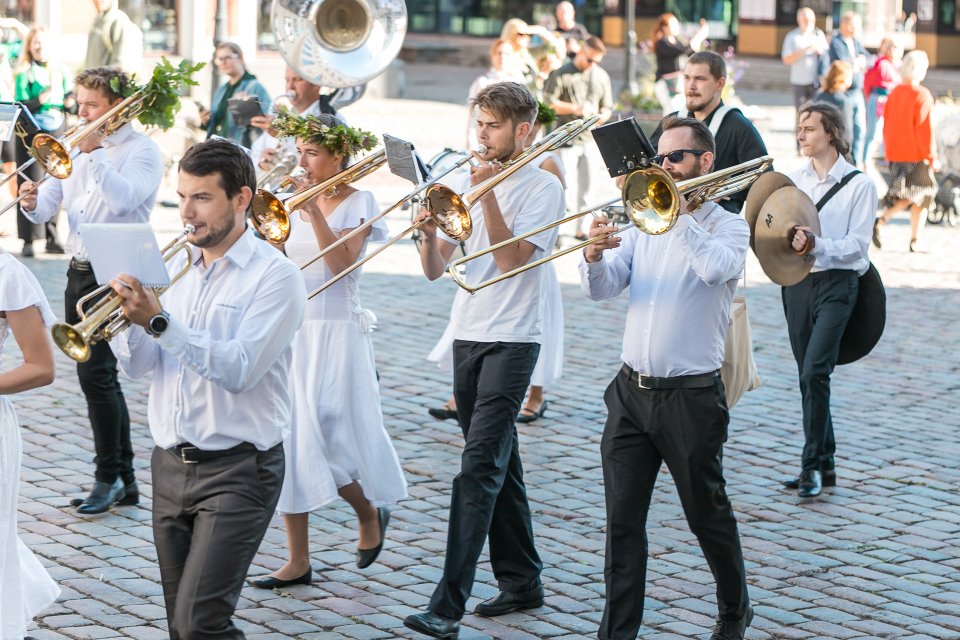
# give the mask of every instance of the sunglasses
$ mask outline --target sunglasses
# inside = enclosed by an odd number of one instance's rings
[[[690,153],[699,156],[707,152],[703,150],[683,149],[679,149],[666,154],[656,155],[651,160],[654,164],[661,165],[665,159],[669,160],[673,165],[682,162],[685,154]]]

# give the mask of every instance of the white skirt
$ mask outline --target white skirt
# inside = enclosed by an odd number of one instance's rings
[[[357,480],[368,501],[375,506],[390,506],[407,495],[404,475],[390,438],[384,426],[371,335],[361,330],[359,315],[354,315],[352,320],[339,321],[306,319],[294,339],[291,372],[291,388],[294,404],[291,434],[285,441],[286,471],[277,511],[284,513],[305,513],[316,510],[338,498],[337,489]]]
[[[540,291],[542,332],[541,337],[541,347],[536,365],[532,375],[530,385],[546,388],[553,387],[562,375],[564,348],[564,317],[561,291],[552,262],[547,262],[542,267],[542,278]],[[453,365],[453,344],[456,319],[464,302],[471,295],[462,289],[457,289],[451,309],[450,319],[442,335],[428,356],[428,360],[435,363],[441,370],[452,373]]]
[[[19,538],[17,531],[17,512],[21,457],[21,441],[17,416],[8,397],[0,397],[0,469],[4,475],[0,479],[0,638],[24,638],[27,626],[38,613],[53,603],[60,594],[60,589],[35,556]]]

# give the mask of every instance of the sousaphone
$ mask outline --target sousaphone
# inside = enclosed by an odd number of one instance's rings
[[[274,0],[271,12],[272,24],[278,50],[300,76],[314,84],[327,87],[342,88],[362,85],[384,71],[398,54],[403,42],[407,26],[407,12],[404,0]]]

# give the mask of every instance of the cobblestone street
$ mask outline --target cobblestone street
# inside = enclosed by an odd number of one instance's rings
[[[887,288],[887,324],[883,339],[868,358],[837,369],[832,380],[839,485],[806,502],[780,487],[780,479],[798,471],[802,440],[799,393],[778,288],[765,277],[751,253],[747,266],[747,297],[762,387],[746,395],[733,411],[725,457],[727,488],[739,521],[755,618],[748,639],[960,639],[960,297],[960,228],[927,226],[930,254],[908,254],[908,221],[902,215],[887,225],[883,251],[870,250]],[[450,380],[425,358],[445,326],[455,286],[448,278],[430,284],[422,275],[412,242],[404,241],[367,265],[361,288],[363,301],[380,319],[374,336],[386,422],[407,475],[410,497],[393,512],[384,552],[370,569],[355,567],[356,523],[347,504],[339,502],[310,517],[314,584],[273,591],[245,587],[237,612],[238,623],[249,639],[312,638],[330,640],[420,637],[402,627],[403,617],[424,607],[442,570],[450,484],[459,467],[461,437],[456,423],[434,421],[425,411],[450,396]],[[20,505],[20,537],[37,553],[64,590],[58,602],[39,617],[35,638],[166,638],[166,623],[150,526],[150,436],[146,422],[147,380],[123,381],[134,427],[137,473],[143,498],[139,507],[117,507],[102,516],[81,517],[67,503],[86,494],[93,472],[93,444],[72,361],[58,353],[55,384],[13,398],[23,427],[24,451]],[[494,619],[465,616],[461,639],[594,639],[602,610],[605,519],[598,447],[604,419],[603,390],[618,369],[626,296],[604,303],[591,302],[578,290],[575,255],[557,261],[565,305],[567,345],[563,380],[549,392],[546,416],[519,429],[537,543],[544,562],[545,607]],[[685,521],[669,473],[662,471],[647,524],[651,551],[643,639],[706,638],[716,612],[713,579]],[[423,101],[365,99],[345,110],[351,124],[412,139],[426,158],[446,146],[462,146],[464,107]],[[792,135],[793,109],[768,104],[767,118],[757,123],[781,172],[798,166]],[[58,315],[62,317],[66,259],[40,255],[24,262],[38,275]],[[277,516],[250,573],[266,574],[286,562],[286,537]],[[410,188],[384,171],[365,181],[386,205]],[[163,243],[179,229],[176,209],[158,207],[152,221]],[[469,607],[497,592],[484,556]],[[19,256],[13,214],[6,214],[0,246]],[[402,230],[410,215],[399,211],[391,219],[391,230]],[[8,366],[18,355],[11,339],[4,361]]]

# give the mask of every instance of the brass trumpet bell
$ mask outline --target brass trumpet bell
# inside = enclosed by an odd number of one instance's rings
[[[251,205],[251,219],[256,230],[268,241],[275,244],[282,244],[288,238],[290,231],[290,218],[287,209],[278,197],[269,191],[261,189],[258,192]]]
[[[69,324],[64,322],[62,323],[56,323],[51,329],[52,338],[55,343],[68,357],[77,362],[86,362],[91,356],[92,343],[82,334],[82,331]]]
[[[448,187],[438,184],[433,184],[427,191],[424,198],[426,208],[431,212],[434,222],[449,237],[460,242],[467,240],[472,232],[472,222],[469,213],[469,208],[461,196]]]

